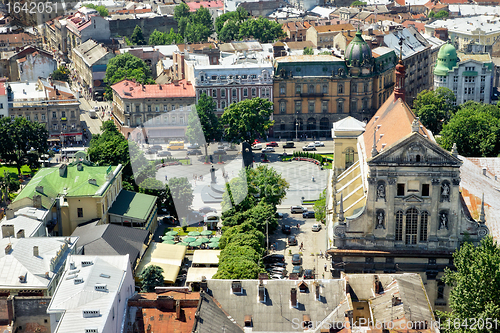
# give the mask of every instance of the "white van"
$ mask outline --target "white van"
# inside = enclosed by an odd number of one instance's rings
[[[252,146],[252,150],[261,150],[262,148],[262,144],[260,143],[258,143]]]

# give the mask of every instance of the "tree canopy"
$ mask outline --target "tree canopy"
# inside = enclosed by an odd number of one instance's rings
[[[111,86],[116,83],[124,79],[133,79],[142,84],[153,84],[155,83],[151,76],[151,71],[147,64],[139,58],[127,52],[116,56],[109,61],[107,65],[106,72],[104,80],[107,85],[106,90],[106,96],[108,99],[112,99],[112,91]]]
[[[458,153],[464,156],[485,157],[497,157],[500,151],[500,109],[496,106],[469,101],[462,105],[458,111],[453,116],[447,124],[445,124],[441,133],[442,136],[439,141],[443,148],[450,150],[455,142],[457,145]]]
[[[66,67],[65,65],[60,65],[52,74],[52,79],[55,80],[59,81],[70,82],[69,71]]]
[[[440,330],[445,333],[492,332],[498,331],[494,321],[500,319],[500,248],[490,235],[481,240],[480,245],[476,246],[469,242],[465,242],[453,255],[456,271],[446,269],[443,280],[448,285],[452,287],[449,298],[451,312],[437,312],[441,319]],[[467,322],[469,326],[474,322],[482,321],[484,325],[478,325],[473,329],[459,325],[452,325],[456,321],[460,323]]]
[[[192,204],[194,196],[192,186],[190,182],[184,176],[179,178],[170,178],[168,181],[168,185],[169,191],[175,205],[176,212],[178,216],[187,216],[189,209]]]
[[[151,34],[149,38],[148,44],[151,45],[164,45],[179,44],[183,42],[183,37],[179,34],[174,32],[173,28],[172,27],[170,31],[168,34],[163,32],[161,32],[155,29]]]
[[[84,7],[91,8],[97,10],[97,11],[101,17],[104,17],[109,16],[109,12],[107,8],[103,5],[99,5],[91,4],[88,3],[83,5]]]
[[[48,142],[49,134],[43,123],[35,122],[30,121],[23,117],[18,117],[13,120],[7,117],[0,119],[0,157],[7,162],[15,164],[19,174],[21,174],[21,167],[26,164],[33,168],[38,168],[40,156],[47,153],[48,148]]]
[[[186,131],[186,136],[191,143],[197,143],[201,145],[205,145],[205,152],[207,156],[207,144],[213,141],[220,141],[222,137],[223,131],[218,118],[215,113],[216,108],[216,104],[211,97],[203,93],[199,99],[195,109],[191,111],[188,117],[188,125]]]
[[[174,8],[174,18],[178,24],[178,33],[188,42],[195,43],[202,42],[206,42],[210,36],[214,31],[214,25],[212,17],[209,10],[201,6],[194,12],[190,12],[189,6],[184,3],[181,3]]]
[[[303,54],[304,55],[314,55],[314,50],[310,47],[306,47],[305,49],[304,47]]]
[[[141,28],[137,25],[136,25],[130,39],[131,42],[136,45],[145,45],[146,43],[143,35],[142,28]]]
[[[142,285],[141,292],[155,292],[155,287],[159,286],[163,286],[164,281],[163,272],[163,268],[155,265],[150,265],[143,269],[139,276],[142,281]]]
[[[226,140],[239,143],[245,141],[251,144],[258,136],[265,137],[268,129],[274,124],[274,121],[269,119],[273,111],[273,103],[266,99],[256,97],[252,99],[243,100],[237,103],[232,103],[224,112],[221,119],[222,124],[228,126],[224,129]]]
[[[314,204],[315,219],[320,222],[325,223],[326,217],[326,189],[320,194],[319,198]]]
[[[456,99],[453,93],[449,88],[441,87],[433,91],[429,91],[425,90],[419,93],[413,103],[413,107],[422,124],[434,134],[439,134],[442,129],[442,126],[447,123],[455,111],[456,107],[453,105]]]

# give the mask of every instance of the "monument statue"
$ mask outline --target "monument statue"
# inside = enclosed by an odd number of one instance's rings
[[[443,229],[447,229],[448,228],[447,224],[448,220],[448,218],[446,214],[446,213],[442,212],[444,213],[441,213],[440,219],[441,221],[440,225],[439,230]]]
[[[242,145],[242,152],[243,164],[245,168],[248,167],[252,167],[253,163],[253,155],[250,144],[246,142],[243,142]]]
[[[447,183],[443,183],[441,187],[441,197],[442,201],[449,201],[450,187]]]
[[[216,183],[216,178],[215,174],[216,170],[212,164],[210,171],[211,177],[211,183]]]
[[[377,215],[377,224],[375,229],[376,229],[380,228],[385,229],[384,224],[384,213],[383,211],[379,211]]]
[[[384,184],[379,184],[377,188],[377,200],[380,199],[385,199],[385,188]]]

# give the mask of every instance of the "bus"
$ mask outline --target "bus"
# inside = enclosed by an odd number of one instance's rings
[[[81,151],[85,152],[86,148],[87,147],[70,147],[66,148],[62,148],[60,151],[61,155],[61,157],[72,158],[74,157],[77,152]]]
[[[184,150],[185,148],[184,143],[185,145],[184,141],[172,141],[168,143],[167,150]]]

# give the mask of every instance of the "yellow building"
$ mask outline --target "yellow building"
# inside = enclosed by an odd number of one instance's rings
[[[126,191],[122,190],[122,165],[114,166],[94,166],[88,161],[76,162],[68,165],[63,164],[59,167],[42,168],[24,188],[9,207],[15,211],[24,207],[32,207],[49,210],[53,214],[47,227],[52,235],[70,236],[77,226],[83,223],[97,220],[99,224],[110,223],[109,212],[121,193]],[[141,198],[141,209],[145,211],[140,214],[134,211],[134,217],[138,219],[142,216],[146,216],[147,222],[140,225],[132,225],[138,227],[145,228],[153,232],[157,226],[156,217],[156,197],[137,193]],[[129,218],[126,214],[131,211],[130,207],[134,200],[128,195],[122,195],[124,199],[117,203],[122,209],[114,209],[114,218],[113,222],[118,221],[117,215],[121,213],[125,218]]]

